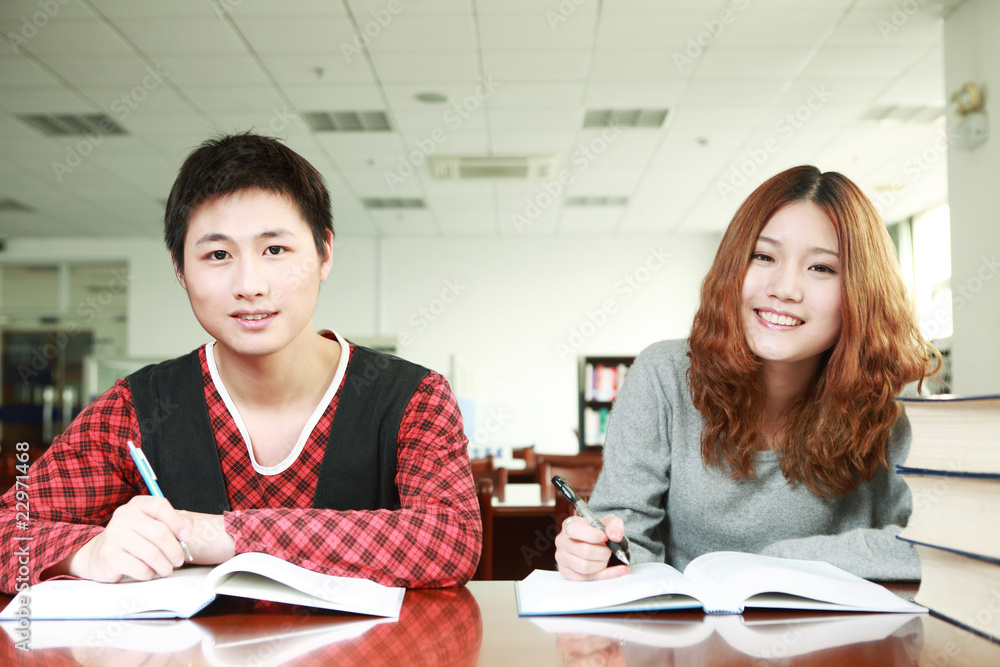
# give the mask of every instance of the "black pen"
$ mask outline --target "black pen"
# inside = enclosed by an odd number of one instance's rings
[[[584,518],[594,527],[607,534],[605,526],[592,512],[586,503],[562,476],[557,475],[552,478],[552,482],[574,508],[577,514]],[[624,536],[619,543],[608,538],[607,544],[612,551],[613,555],[626,565],[630,565],[628,557],[628,540]]]

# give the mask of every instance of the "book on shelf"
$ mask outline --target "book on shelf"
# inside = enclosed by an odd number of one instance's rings
[[[986,526],[995,525],[1000,514],[1000,475],[972,476],[957,473],[933,474],[901,467],[898,468],[912,493],[912,512],[908,522],[899,537],[906,540],[994,558],[1000,559],[1000,530],[989,530]]]
[[[922,576],[920,585],[914,598],[915,602],[928,608],[931,613],[1000,642],[1000,560],[963,553],[924,544],[914,543],[921,560]]]
[[[606,407],[597,408],[587,407],[584,414],[585,444],[590,445],[604,445],[610,408]]]
[[[857,643],[883,640],[891,636],[912,636],[919,633],[919,625],[911,625],[919,616],[915,614],[887,613],[881,614],[796,615],[786,618],[768,618],[759,620],[736,615],[708,615],[696,620],[673,620],[668,617],[652,616],[642,619],[583,616],[549,616],[531,618],[532,622],[547,633],[561,635],[559,646],[572,650],[575,642],[592,647],[594,638],[608,638],[620,643],[667,649],[660,664],[671,664],[677,662],[673,649],[700,645],[714,635],[720,637],[730,646],[746,655],[757,658],[789,658]],[[641,654],[651,659],[649,650]]]
[[[15,596],[0,614],[0,619],[21,618],[20,609],[28,608],[30,619],[186,618],[192,616],[213,601],[218,594],[287,603],[380,617],[398,617],[405,589],[384,586],[368,580],[317,573],[265,553],[243,553],[215,567],[185,567],[175,570],[170,576],[146,581],[129,581],[118,583],[102,583],[84,580],[56,579],[37,584]]]
[[[643,563],[632,566],[629,574],[613,579],[597,581],[568,581],[555,571],[534,570],[526,579],[514,583],[519,615],[541,615],[700,608],[710,614],[738,614],[749,608],[811,610],[922,613],[923,608],[894,594],[884,587],[856,576],[825,562],[789,559],[734,552],[714,552],[700,556],[689,563],[683,573],[665,563]]]
[[[910,450],[904,464],[905,468],[932,471],[987,474],[1000,474],[1000,396],[973,396],[969,397],[941,396],[937,397],[907,397],[897,399],[903,406],[910,423],[912,434]]]

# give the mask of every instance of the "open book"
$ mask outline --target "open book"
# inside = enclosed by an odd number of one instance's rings
[[[186,567],[176,570],[168,577],[146,581],[131,581],[111,584],[82,580],[52,580],[38,584],[18,594],[0,614],[0,618],[21,618],[17,611],[28,608],[32,619],[131,618],[188,618],[206,606],[219,594],[294,604],[382,617],[398,617],[406,589],[384,586],[368,580],[327,575],[311,571],[265,553],[243,553],[216,567]]]
[[[707,613],[742,613],[745,607],[787,609],[922,613],[927,609],[897,596],[885,588],[824,562],[787,559],[734,552],[715,552],[700,556],[689,563],[683,574],[671,566],[661,563],[644,563],[633,566],[628,575],[610,580],[583,582],[567,581],[558,572],[537,570],[523,580],[515,583],[519,615],[536,615],[694,608],[702,608]]]

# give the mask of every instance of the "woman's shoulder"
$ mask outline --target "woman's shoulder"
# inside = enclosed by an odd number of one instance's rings
[[[641,352],[636,361],[637,364],[660,366],[682,366],[686,369],[690,364],[688,354],[690,349],[687,339],[670,339],[657,342],[650,345]]]
[[[647,376],[649,380],[662,386],[674,384],[686,385],[686,377],[690,364],[688,343],[686,339],[673,339],[660,341],[652,344],[643,350],[637,358],[630,372],[642,376]]]

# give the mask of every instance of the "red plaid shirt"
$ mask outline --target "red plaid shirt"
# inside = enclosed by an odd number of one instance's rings
[[[254,471],[245,442],[211,378],[203,347],[200,351],[206,396],[231,510],[224,514],[225,530],[234,538],[237,553],[252,551],[267,552],[315,571],[370,579],[385,585],[412,587],[445,587],[465,584],[474,573],[481,552],[481,524],[458,406],[445,378],[431,371],[423,380],[408,403],[399,428],[396,483],[401,501],[401,510],[343,511],[311,509],[318,473],[341,390],[353,371],[350,364],[338,389],[296,461],[282,473],[266,476]],[[140,430],[127,381],[121,380],[82,413],[31,468],[27,481],[28,522],[17,516],[16,487],[0,498],[0,589],[11,594],[17,588],[18,550],[28,545],[31,583],[37,583],[41,572],[70,555],[104,529],[116,507],[147,491],[127,450],[127,439],[141,445]]]

